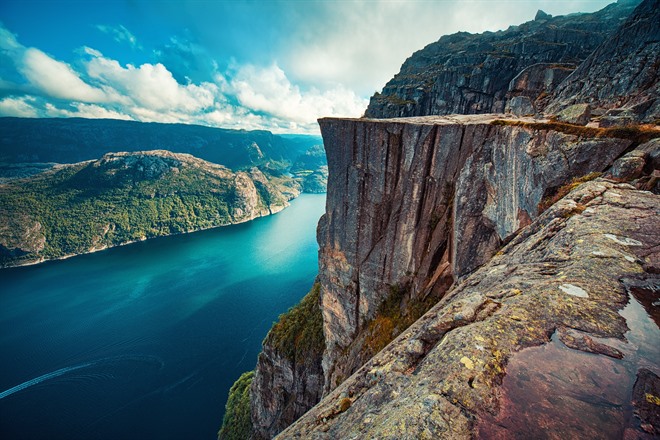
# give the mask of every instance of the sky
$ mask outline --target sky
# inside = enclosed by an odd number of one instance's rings
[[[342,0],[326,1],[304,0],[237,1],[221,0],[0,0],[0,116],[113,118],[153,122],[174,122],[250,130],[264,129],[279,133],[318,133],[317,118],[327,116],[361,117],[370,97],[398,72],[402,63],[415,51],[445,35],[460,31],[477,32],[501,30],[533,19],[538,9],[554,15],[596,11],[612,2],[608,0]]]

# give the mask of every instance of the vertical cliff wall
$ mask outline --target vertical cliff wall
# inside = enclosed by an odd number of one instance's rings
[[[318,296],[316,302],[306,300],[310,313],[322,320],[323,350],[308,350],[294,338],[289,345],[274,343],[273,330],[265,342],[252,386],[252,418],[255,439],[274,436],[341,383],[445,295],[454,282],[484,264],[520,229],[538,217],[540,201],[573,178],[603,170],[633,143],[628,139],[612,138],[613,132],[509,117],[501,115],[461,116],[373,120],[367,119],[320,119],[329,165],[327,209],[318,226],[319,256]],[[293,356],[282,348],[293,344],[306,354]]]
[[[439,300],[446,307],[430,331],[434,336],[389,348],[387,363],[394,365],[399,355],[409,356],[411,360],[397,372],[408,375],[445,332],[491,316],[499,305],[478,295],[455,306],[442,299],[458,282],[488,264],[499,251],[559,198],[555,193],[595,177],[627,150],[659,134],[648,127],[594,128],[496,114],[437,116],[414,115],[503,112],[510,97],[519,100],[508,108],[515,114],[528,114],[547,106],[562,83],[580,89],[583,80],[589,83],[589,92],[610,106],[641,103],[646,118],[656,115],[653,92],[657,87],[656,39],[657,23],[646,16],[657,13],[657,0],[644,0],[628,23],[613,38],[612,51],[603,45],[587,64],[601,72],[593,76],[584,67],[569,77],[569,73],[624,22],[639,1],[621,0],[596,13],[553,18],[539,12],[535,21],[502,32],[473,35],[462,33],[446,37],[413,55],[381,93],[373,97],[365,115],[371,117],[415,116],[395,119],[320,119],[329,168],[327,209],[319,224],[319,314],[322,318],[325,349],[312,360],[323,373],[301,371],[266,343],[263,349],[270,363],[260,361],[256,373],[269,380],[253,382],[252,415],[258,438],[273,436],[313,402],[312,396],[297,403],[295,414],[285,409],[289,400],[281,398],[303,388],[307,396],[320,395],[333,397],[305,417],[306,421],[288,434],[324,436],[314,430],[359,435],[348,426],[356,419],[340,417],[355,401],[356,380],[332,392]],[[463,433],[468,436],[474,416],[465,412],[465,401],[449,403],[454,397],[442,391],[441,420],[464,420]],[[620,162],[614,175],[619,180],[654,169],[638,152]],[[546,341],[555,318],[551,316],[528,337],[522,333],[509,350]],[[550,237],[556,224],[587,209],[577,198],[543,224]],[[370,402],[395,398],[379,388],[361,403],[361,428],[375,421],[368,415]],[[542,256],[529,267],[550,266],[539,270],[541,275],[555,275],[554,265],[568,257],[563,253]],[[494,349],[495,361],[484,360],[489,371],[488,387],[503,373],[506,357]],[[376,367],[358,379],[371,383],[383,377]],[[586,346],[594,341],[565,334],[562,340]],[[657,186],[657,173],[645,176],[644,190]],[[432,401],[417,402],[416,411],[436,410]],[[511,273],[497,275],[489,289],[495,290]],[[535,250],[532,242],[510,265],[522,264],[525,252]],[[617,96],[643,90],[633,103]],[[390,413],[390,419],[414,423],[414,414],[398,418]],[[344,425],[334,431],[326,423],[336,418]],[[471,369],[475,366],[468,356],[457,367]],[[378,438],[406,438],[371,430]],[[518,292],[529,284],[525,278],[510,292]],[[443,436],[454,428],[446,426],[433,432]],[[572,92],[552,104],[561,108]],[[426,379],[418,382],[429,396],[438,391],[425,389]],[[644,216],[652,210],[653,201],[642,209]],[[560,300],[553,313],[562,313],[564,305]],[[623,63],[605,60],[610,53]],[[627,46],[639,49],[627,57]],[[430,370],[445,367],[428,362]],[[484,335],[475,335],[479,348]],[[493,330],[501,331],[499,317]],[[455,379],[451,370],[445,384]],[[604,219],[614,232],[616,225]],[[586,232],[589,220],[582,219]]]
[[[575,189],[522,231],[488,263],[457,284],[443,300],[279,436],[283,439],[488,439],[595,438],[612,440],[657,438],[660,431],[657,401],[660,388],[660,318],[652,303],[658,299],[660,253],[660,195],[636,190],[633,185],[597,179]],[[643,154],[650,171],[656,166],[660,143],[655,143],[651,154]]]
[[[538,216],[538,206],[544,196],[572,178],[604,169],[631,144],[630,140],[599,137],[588,131],[584,136],[557,131],[562,128],[522,119],[515,122],[496,122],[498,115],[427,117],[384,120],[352,119],[321,119],[320,124],[327,151],[330,172],[327,209],[319,224],[321,305],[326,343],[323,361],[326,394],[373,355],[367,346],[376,332],[390,331],[390,339],[403,330],[396,321],[388,328],[374,328],[373,319],[378,318],[381,307],[394,296],[401,313],[429,297],[440,298],[453,282],[488,261],[514,233]]]

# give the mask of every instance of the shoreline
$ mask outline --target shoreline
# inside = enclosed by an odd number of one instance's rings
[[[307,193],[300,193],[299,195],[288,200],[286,206],[278,206],[274,210],[272,206],[268,208],[268,213],[249,217],[236,222],[213,226],[194,229],[183,232],[179,232],[143,238],[144,239],[133,240],[112,245],[106,245],[102,247],[91,249],[85,252],[64,255],[59,257],[49,258],[42,258],[38,260],[29,261],[0,267],[0,272],[6,269],[10,269],[22,267],[35,266],[47,262],[64,260],[78,256],[91,254],[110,249],[148,241],[153,239],[167,237],[183,235],[198,232],[229,226],[237,225],[249,222],[259,218],[262,218],[277,214],[290,206],[292,201]]]

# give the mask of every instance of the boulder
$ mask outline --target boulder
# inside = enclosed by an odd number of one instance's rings
[[[568,107],[563,110],[556,115],[557,121],[573,124],[585,126],[589,123],[591,116],[591,108],[589,104],[576,104]]]

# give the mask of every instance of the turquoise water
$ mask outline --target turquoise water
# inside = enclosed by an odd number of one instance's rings
[[[0,432],[3,439],[53,439],[191,439],[214,438],[220,425],[229,387],[241,373],[254,368],[261,343],[276,317],[298,301],[310,289],[317,271],[316,223],[324,210],[325,196],[304,194],[283,212],[243,224],[178,236],[160,238],[91,254],[29,267],[0,270]]]

